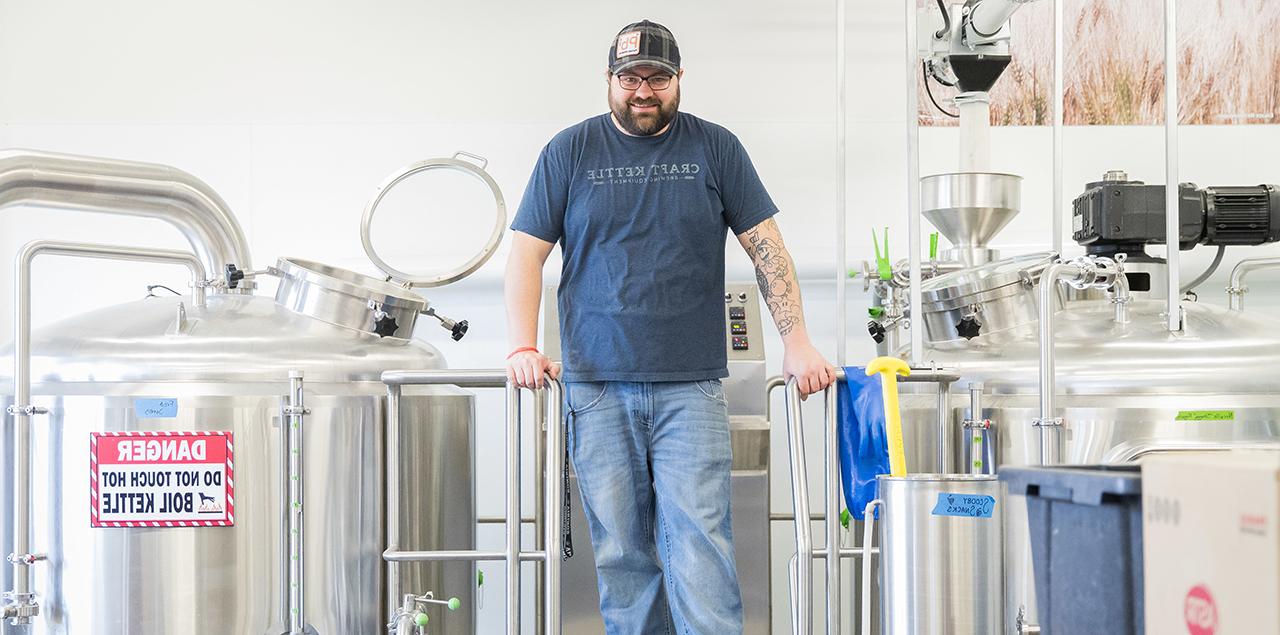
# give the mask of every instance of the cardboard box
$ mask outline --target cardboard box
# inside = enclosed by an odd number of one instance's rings
[[[1188,455],[1151,456],[1143,461],[1143,523],[1146,633],[1154,635],[1222,635],[1280,633],[1280,451],[1239,451]]]

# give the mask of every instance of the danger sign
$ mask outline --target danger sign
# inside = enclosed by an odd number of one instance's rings
[[[159,432],[116,432],[90,433],[91,523],[93,527],[191,527],[230,526],[234,524],[233,469],[232,432],[163,431]]]

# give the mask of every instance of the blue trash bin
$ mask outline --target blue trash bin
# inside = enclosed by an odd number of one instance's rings
[[[1008,494],[1026,496],[1039,623],[1043,635],[1080,635],[1085,634],[1140,635],[1144,633],[1142,520],[1141,497],[1141,472],[1137,465],[1109,466],[1027,467],[1001,467],[999,477],[1008,484]]]

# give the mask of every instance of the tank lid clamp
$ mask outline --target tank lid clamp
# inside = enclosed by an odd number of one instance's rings
[[[248,289],[254,288],[253,279],[261,275],[273,276],[278,278],[283,276],[277,267],[269,266],[261,270],[245,271],[233,263],[228,263],[225,268],[224,277],[220,280],[213,280],[207,281],[206,286],[216,288],[237,289],[243,284]]]
[[[976,420],[972,419],[964,419],[962,422],[962,429],[970,429],[989,430],[992,425],[992,421],[989,419]]]
[[[283,413],[287,416],[298,416],[311,414],[311,408],[289,405],[288,405],[283,407]]]
[[[1064,420],[1060,416],[1055,418],[1050,418],[1046,419],[1042,418],[1036,418],[1032,419],[1032,427],[1062,427],[1064,424]]]
[[[49,410],[47,408],[33,405],[11,405],[6,408],[7,414],[14,417],[21,416],[31,416],[48,414]]]

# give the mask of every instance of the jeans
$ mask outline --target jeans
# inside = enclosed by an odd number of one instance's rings
[[[730,518],[730,481],[731,453],[727,406],[719,380],[688,382],[576,382],[567,384],[568,445],[595,554],[602,616],[609,635],[663,634],[730,635],[742,632],[742,606],[734,556]]]

